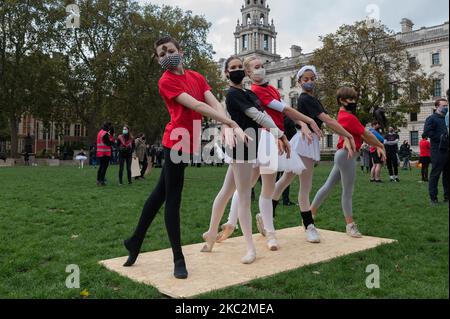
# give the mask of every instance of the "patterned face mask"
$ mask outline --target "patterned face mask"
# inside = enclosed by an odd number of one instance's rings
[[[160,62],[161,66],[165,69],[168,70],[172,70],[176,69],[178,65],[182,62],[182,56],[179,54],[172,54],[174,55],[167,56],[161,59]]]

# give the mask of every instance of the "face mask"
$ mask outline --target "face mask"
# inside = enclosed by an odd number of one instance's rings
[[[448,113],[448,106],[443,108],[442,107],[441,112],[444,116],[445,115]]]
[[[306,83],[302,85],[303,89],[307,91],[313,91],[315,87],[315,82],[311,82],[313,81]]]
[[[128,130],[123,130],[123,134],[126,135],[128,134]]]
[[[161,59],[160,62],[161,65],[164,69],[169,70],[173,70],[177,68],[178,66],[182,61],[182,56],[179,54],[175,54],[173,55],[167,56]]]
[[[254,70],[253,73],[254,77],[255,77],[260,80],[261,80],[261,81],[265,79],[266,74],[266,70],[263,68],[259,68],[261,69]]]
[[[354,114],[356,113],[357,107],[357,103],[350,103],[346,106],[344,106],[345,109],[350,112]]]
[[[235,71],[229,72],[229,79],[235,84],[241,84],[246,75],[244,70],[237,70]]]

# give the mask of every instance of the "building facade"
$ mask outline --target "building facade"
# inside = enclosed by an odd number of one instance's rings
[[[41,155],[44,151],[48,154],[56,154],[58,150],[58,147],[66,143],[83,143],[87,136],[87,130],[81,123],[59,125],[53,122],[46,126],[45,127],[43,122],[35,118],[30,114],[24,114],[19,124],[18,139],[18,151],[22,153],[26,152]]]
[[[308,64],[313,53],[304,53],[301,47],[297,45],[291,45],[291,57],[281,58],[276,51],[276,38],[277,34],[275,24],[269,17],[270,9],[265,0],[245,0],[241,9],[242,19],[238,21],[234,34],[235,38],[235,54],[243,58],[255,55],[261,56],[266,63],[267,81],[278,89],[286,103],[295,107],[302,89],[296,84],[296,74],[301,67]],[[449,87],[449,22],[430,27],[423,27],[414,31],[412,20],[404,18],[401,22],[401,31],[394,36],[403,43],[410,56],[416,59],[425,74],[432,77],[434,81],[434,97],[428,101],[423,101],[420,112],[407,115],[408,125],[400,130],[401,141],[406,140],[411,144],[413,151],[418,152],[418,145],[426,118],[433,113],[434,100],[441,97],[445,97],[446,91]],[[323,152],[335,150],[338,140],[337,135],[327,135],[321,142],[321,147]],[[224,58],[218,63],[223,70]]]

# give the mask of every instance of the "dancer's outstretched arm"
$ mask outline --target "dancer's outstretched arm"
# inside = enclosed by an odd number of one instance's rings
[[[187,93],[183,93],[175,98],[176,102],[205,116],[211,118],[220,122],[227,125],[232,128],[235,134],[241,141],[246,142],[249,140],[252,141],[251,137],[244,133],[237,123],[223,115],[207,104],[199,101]],[[233,144],[229,146],[234,146]]]
[[[348,149],[349,153],[349,157],[352,157],[353,155],[356,151],[356,147],[355,142],[353,136],[338,123],[335,119],[331,118],[328,114],[324,113],[322,113],[318,116],[321,121],[322,121],[331,129],[339,135],[349,140],[350,146]]]
[[[366,129],[363,135],[361,136],[364,141],[368,144],[377,148],[377,152],[380,157],[383,161],[386,161],[386,153],[384,145],[377,139],[377,137],[368,130]]]

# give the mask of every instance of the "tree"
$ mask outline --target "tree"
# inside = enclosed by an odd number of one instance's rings
[[[5,0],[0,3],[0,111],[8,121],[9,125],[11,141],[11,152],[13,157],[18,156],[18,125],[23,114],[29,110],[34,100],[33,79],[31,71],[36,67],[34,64],[35,60],[30,56],[38,52],[45,52],[46,48],[46,44],[50,42],[46,30],[51,29],[49,22],[49,17],[51,4],[47,1],[31,1]]]
[[[360,109],[358,115],[364,124],[373,120],[373,112],[380,107],[384,108],[390,125],[396,127],[403,127],[406,123],[405,113],[419,112],[421,101],[428,99],[432,93],[432,81],[424,75],[418,62],[410,56],[400,41],[396,39],[393,32],[383,25],[368,24],[365,20],[354,24],[341,26],[336,33],[327,35],[321,38],[323,46],[315,51],[310,62],[318,67],[320,71],[319,84],[319,92],[329,111],[337,112],[336,92],[339,87],[346,86],[352,87],[357,91]]]

